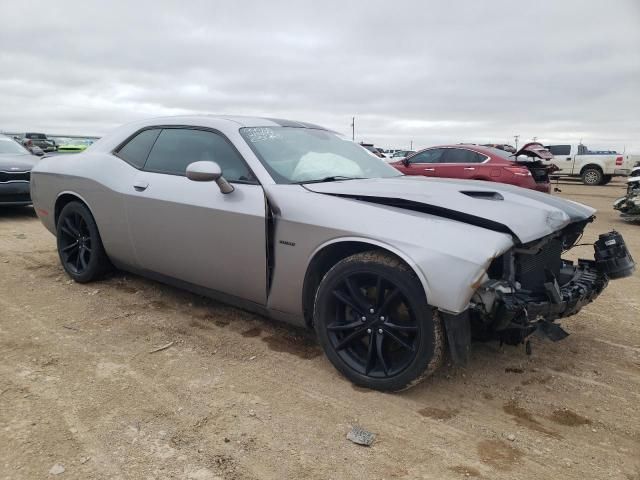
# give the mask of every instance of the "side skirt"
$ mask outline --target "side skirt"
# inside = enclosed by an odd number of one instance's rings
[[[121,264],[111,261],[117,269],[126,271],[168,285],[230,305],[268,318],[289,324],[298,327],[308,328],[302,316],[287,313],[272,309],[268,309],[263,305],[232,295],[222,292],[197,285],[188,282],[155,272],[126,265]]]

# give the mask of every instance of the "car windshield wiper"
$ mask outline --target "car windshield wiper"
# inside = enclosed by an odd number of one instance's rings
[[[345,180],[364,179],[367,177],[357,177],[337,176],[328,176],[321,179],[309,180],[305,180],[292,183],[296,184],[319,183]]]

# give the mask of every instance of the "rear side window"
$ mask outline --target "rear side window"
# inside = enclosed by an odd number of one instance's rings
[[[121,158],[137,168],[142,169],[155,142],[161,130],[159,129],[149,129],[141,132],[130,140],[117,151],[117,156]]]
[[[226,139],[220,135],[210,131],[191,129],[174,128],[170,129],[163,129],[152,149],[144,168],[146,171],[186,176],[186,169],[189,164],[199,161],[212,161],[218,163],[225,178],[230,181],[238,181],[251,182],[255,180],[244,161]]]
[[[454,148],[449,148],[445,154],[444,163],[481,163],[487,158],[475,152],[470,150]]]
[[[571,146],[569,145],[552,145],[545,147],[555,156],[566,156],[570,155],[571,150]]]

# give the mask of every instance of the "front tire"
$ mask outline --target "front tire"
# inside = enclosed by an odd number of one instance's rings
[[[56,227],[57,247],[61,264],[69,276],[78,283],[86,283],[97,279],[107,271],[110,265],[109,261],[103,247],[96,223],[91,213],[85,205],[76,201],[72,201],[63,208],[58,218]]]
[[[583,183],[586,185],[599,185],[602,183],[604,175],[601,169],[597,167],[586,167],[581,174]]]
[[[386,391],[398,391],[414,385],[433,373],[441,365],[444,354],[444,341],[442,324],[435,311],[428,303],[420,281],[409,267],[398,259],[383,252],[370,251],[353,255],[342,260],[329,270],[320,283],[315,297],[314,326],[320,343],[332,364],[351,381],[359,386]]]

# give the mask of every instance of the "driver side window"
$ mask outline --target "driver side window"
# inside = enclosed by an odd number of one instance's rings
[[[408,159],[410,164],[417,163],[442,163],[445,149],[436,148],[424,151],[417,154]]]
[[[159,134],[144,166],[145,171],[185,176],[187,166],[191,163],[199,161],[212,161],[218,163],[227,181],[255,182],[255,179],[242,158],[224,137],[211,131],[185,128],[165,128]]]

